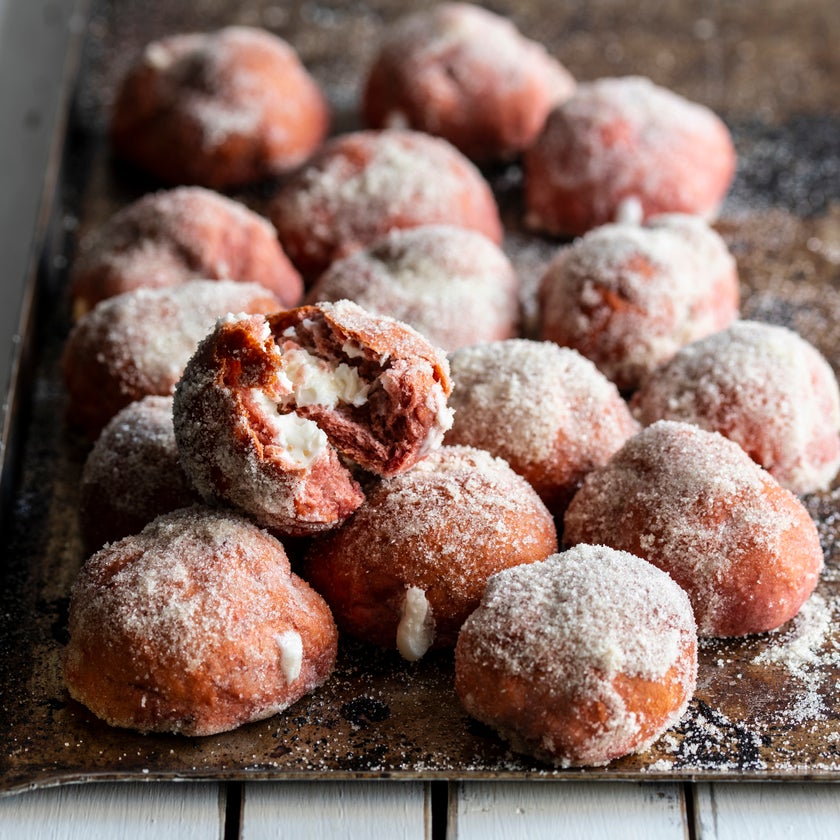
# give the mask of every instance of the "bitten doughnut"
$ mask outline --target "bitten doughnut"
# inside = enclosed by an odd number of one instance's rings
[[[806,493],[827,488],[840,467],[840,394],[833,371],[820,352],[794,332],[781,326],[738,320],[728,328],[682,348],[669,363],[654,371],[632,401],[633,410],[645,426],[660,419],[688,422],[719,433],[738,443],[750,456],[793,493]]]
[[[235,514],[195,507],[160,516],[139,533],[104,547],[85,563],[72,589],[69,617],[70,639],[65,651],[64,678],[71,696],[109,724],[149,732],[170,732],[196,736],[214,734],[278,714],[327,680],[334,665],[338,636],[327,604],[305,582],[292,573],[283,547],[277,540]]]
[[[443,447],[410,469],[371,488],[364,503],[343,527],[312,541],[302,573],[330,604],[340,630],[374,644],[399,651],[409,661],[420,659],[429,650],[454,646],[461,624],[478,604],[487,578],[502,568],[542,560],[556,550],[557,541],[554,521],[532,488],[503,461],[481,450],[464,447]]]
[[[701,636],[724,637],[741,636],[775,629],[795,616],[816,585],[824,562],[816,527],[801,501],[752,460],[738,445],[719,434],[684,423],[660,420],[630,439],[605,467],[589,473],[565,513],[564,543],[601,543],[639,555],[665,571],[689,594]]]
[[[578,85],[575,94],[552,111],[539,138],[524,155],[526,223],[533,228],[554,234],[578,235],[600,225],[615,221],[628,212],[646,219],[654,215],[673,212],[695,214],[709,220],[715,218],[732,181],[735,168],[735,150],[727,127],[713,112],[641,77],[620,77]]]
[[[594,362],[622,391],[635,389],[648,374],[686,344],[728,326],[738,315],[740,297],[736,263],[719,235],[698,218],[680,214],[669,214],[652,219],[644,226],[628,223],[604,225],[560,250],[542,278],[539,290],[540,337],[575,349]]]
[[[514,339],[462,348],[449,356],[453,388],[450,405],[454,410],[453,428],[446,434],[446,443],[476,446],[505,459],[513,469],[529,481],[554,515],[560,516],[586,473],[607,461],[639,427],[617,389],[595,366],[575,351],[546,342]]]
[[[490,187],[472,163],[446,141],[413,130],[358,131],[334,138],[303,169],[279,190],[268,211],[287,254],[308,280],[322,273],[332,262],[374,242],[389,231],[429,224],[449,224],[475,230],[499,244],[502,238],[501,220]]]
[[[439,445],[451,422],[451,412],[446,403],[451,388],[446,357],[408,326],[383,316],[374,316],[349,301],[306,306],[268,316],[233,316],[220,321],[189,362],[176,391],[173,412],[175,432],[182,463],[193,484],[207,501],[225,501],[250,514],[263,526],[291,535],[302,535],[337,526],[363,501],[363,494],[339,455],[381,476],[402,472]]]
[[[519,323],[519,280],[510,261],[498,246],[478,232],[446,225],[431,225],[391,232],[368,247],[332,264],[310,289],[306,299],[311,302],[350,299],[370,311],[390,316],[409,324],[439,347],[449,350],[483,341],[499,340],[516,336]]]
[[[269,313],[281,308],[278,301],[267,289],[255,284],[230,281],[196,281],[158,289],[138,289],[102,301],[76,323],[68,336],[62,359],[62,367],[68,394],[67,412],[70,423],[94,439],[111,417],[128,404],[149,394],[168,395],[172,393],[184,367],[201,339],[211,330],[216,319],[230,312]]]
[[[322,142],[329,128],[329,113],[325,98],[289,44],[267,31],[234,25],[211,33],[177,34],[148,44],[120,84],[113,107],[111,136],[116,153],[167,184],[195,184],[218,189],[231,188],[288,172],[303,163]]]
[[[603,546],[581,545],[536,564],[508,569],[491,577],[479,607],[465,622],[457,642],[455,687],[462,704],[470,714],[498,731],[515,749],[562,767],[606,764],[624,755],[643,751],[682,717],[695,690],[697,671],[697,634],[691,607],[685,593],[663,572],[638,557]]]
[[[539,44],[523,36],[510,21],[477,6],[464,3],[447,3],[403,17],[388,29],[367,78],[363,100],[364,116],[373,128],[412,128],[445,138],[473,160],[506,159],[529,147],[538,135],[551,108],[571,96],[576,84],[570,73]]]
[[[302,292],[302,280],[282,250],[273,227],[268,221],[238,202],[199,187],[182,187],[149,194],[120,210],[86,240],[73,269],[71,293],[74,317],[79,318],[101,300],[136,288],[169,286],[195,279],[222,279],[255,282],[271,291],[283,307],[298,305]]]

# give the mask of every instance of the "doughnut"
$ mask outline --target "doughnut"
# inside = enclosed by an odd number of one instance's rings
[[[372,243],[391,230],[416,227],[427,224],[449,224],[478,231],[500,245],[503,235],[498,209],[489,186],[474,165],[446,141],[418,132],[403,130],[356,131],[331,139],[307,165],[278,190],[268,210],[286,253],[308,281],[314,279],[336,260]]]
[[[372,315],[348,300],[305,306],[267,316],[231,316],[220,321],[189,362],[175,392],[173,416],[176,439],[183,467],[204,500],[228,503],[253,517],[262,526],[295,537],[338,526],[364,501],[362,491],[342,458],[382,476],[402,472],[439,445],[452,420],[446,403],[450,388],[447,359],[409,326],[383,316]]]
[[[505,459],[515,471],[527,479],[554,515],[560,517],[587,471],[604,464],[639,427],[614,385],[592,363],[570,348],[521,338],[464,347],[449,356],[453,392],[449,403],[454,411],[453,425],[445,437],[445,443],[475,446]]]
[[[390,232],[369,246],[333,263],[308,291],[306,300],[312,302],[351,299],[369,311],[390,316],[409,324],[437,346],[449,350],[483,341],[507,339],[519,333],[519,279],[510,261],[498,246],[478,232],[446,225],[430,225]]]
[[[671,358],[679,347],[728,326],[738,315],[740,297],[736,264],[721,237],[700,219],[682,214],[665,214],[641,226],[630,223],[605,224],[559,250],[541,280],[539,291],[539,335],[544,339],[574,348],[595,363],[623,391],[633,390],[654,369]]]
[[[195,184],[218,189],[232,188],[282,174],[302,164],[322,142],[330,126],[326,99],[289,44],[265,30],[234,25],[211,33],[176,34],[148,44],[121,81],[113,105],[111,127],[112,144],[118,155],[167,184]]]
[[[138,289],[103,300],[76,323],[70,331],[62,357],[62,370],[68,394],[67,416],[70,423],[94,440],[111,417],[128,404],[149,394],[168,395],[172,393],[184,367],[201,339],[209,332],[217,318],[230,312],[269,313],[281,308],[279,302],[266,288],[253,283],[193,280],[179,285],[154,289]]]
[[[657,214],[679,212],[714,219],[734,177],[735,151],[727,126],[710,110],[640,77],[620,77],[579,84],[574,94],[551,112],[538,139],[524,154],[526,224],[533,229],[557,235],[580,235],[595,227],[618,220],[627,213],[646,219]]]
[[[736,637],[776,629],[796,615],[817,584],[824,561],[816,526],[801,502],[733,442],[719,434],[682,422],[658,421],[629,440],[604,467],[589,473],[565,513],[564,544],[598,543],[639,555],[668,573],[687,592],[693,606],[699,634],[705,637]]]
[[[467,713],[496,730],[516,750],[561,767],[604,765],[622,756],[643,751],[684,715],[697,683],[697,632],[688,598],[669,576],[637,556],[603,546],[580,545],[538,563],[504,570],[490,577],[480,605],[464,623],[455,649],[455,689]]]
[[[282,543],[238,515],[195,506],[160,516],[138,533],[106,546],[86,560],[72,589],[69,616],[69,639],[64,658],[64,677],[70,696],[110,725],[147,732],[169,732],[192,736],[212,735],[278,714],[325,682],[334,667],[338,636],[329,608],[307,583],[292,573]]]
[[[193,279],[223,279],[256,282],[270,290],[284,308],[297,305],[302,294],[302,280],[282,250],[273,227],[269,222],[240,203],[200,187],[182,187],[149,194],[119,211],[87,239],[73,269],[71,289],[74,317],[79,318],[101,300],[136,288],[169,286]]]
[[[387,30],[367,77],[363,97],[363,111],[367,124],[374,128],[411,128],[445,138],[470,158],[481,161],[512,158],[534,143],[552,107],[570,97],[576,85],[570,73],[546,52],[543,46],[523,36],[510,21],[479,7],[463,3],[448,3],[402,17]]]
[[[364,503],[343,527],[313,539],[307,552],[302,574],[330,605],[340,631],[387,649],[397,649],[406,660],[417,661],[430,650],[454,647],[461,624],[478,604],[488,576],[504,568],[541,560],[556,551],[557,539],[553,519],[532,488],[503,461],[478,448],[444,446],[409,470],[371,487]]]
[[[738,320],[728,328],[682,348],[668,363],[653,372],[633,398],[632,409],[645,426],[662,419],[693,423],[705,429],[719,432],[740,445],[755,461],[771,473],[781,485],[799,495],[827,488],[840,467],[840,394],[833,371],[820,352],[794,332],[781,326]]]

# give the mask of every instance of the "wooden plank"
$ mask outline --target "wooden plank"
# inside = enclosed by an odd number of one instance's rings
[[[837,840],[840,836],[840,788],[835,784],[773,783],[715,783],[697,785],[695,793],[696,840],[775,840],[779,838],[806,838],[810,840]]]
[[[687,835],[682,785],[653,783],[521,782],[469,782],[460,784],[451,801],[447,836],[459,840],[509,840],[520,837],[530,840],[580,840],[616,840],[684,840]]]
[[[360,781],[338,782],[289,782],[248,783],[244,786],[241,817],[240,840],[298,840],[305,837],[354,840],[363,836],[367,840],[427,840],[431,835],[430,785],[420,782],[376,782]]]

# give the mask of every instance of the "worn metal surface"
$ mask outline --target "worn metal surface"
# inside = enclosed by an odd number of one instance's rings
[[[201,739],[141,735],[109,728],[67,697],[59,676],[69,588],[83,558],[75,522],[76,486],[86,447],[63,426],[64,396],[57,363],[69,324],[63,267],[80,235],[106,218],[114,209],[155,186],[111,160],[104,135],[110,96],[126,63],[147,40],[178,30],[209,29],[233,22],[266,26],[290,40],[327,91],[336,113],[336,131],[358,126],[356,106],[360,83],[382,26],[405,10],[406,4],[389,0],[362,3],[205,0],[183,3],[117,1],[95,5],[68,142],[56,227],[68,232],[53,263],[58,269],[42,278],[36,343],[41,355],[27,395],[32,417],[22,454],[23,470],[9,514],[0,609],[0,790],[97,778],[239,778],[394,777],[417,778],[840,778],[840,490],[805,499],[820,528],[828,563],[820,587],[799,618],[776,634],[702,646],[698,692],[683,723],[646,753],[596,770],[557,771],[509,753],[493,733],[466,718],[453,692],[451,655],[442,654],[409,666],[393,654],[343,642],[337,672],[325,687],[281,716],[220,736]],[[743,285],[745,315],[793,326],[818,346],[840,372],[840,51],[840,20],[833,0],[716,2],[500,1],[491,8],[508,13],[525,32],[547,43],[580,80],[606,75],[642,74],[714,109],[731,125],[740,157],[738,175],[718,226],[738,259]],[[514,165],[488,172],[502,205],[508,232],[506,246],[528,285],[536,279],[557,243],[529,236],[520,227],[520,170]],[[257,190],[242,197],[259,210],[265,197]]]

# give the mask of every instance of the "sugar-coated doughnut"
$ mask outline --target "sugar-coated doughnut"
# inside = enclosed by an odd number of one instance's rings
[[[499,245],[503,231],[492,190],[473,164],[448,142],[419,132],[398,130],[357,131],[334,138],[295,176],[280,189],[268,210],[284,248],[305,278],[313,279],[336,260],[374,242],[390,230],[429,224],[450,224],[479,231]]]
[[[306,301],[350,299],[372,312],[388,315],[409,324],[439,347],[449,350],[483,341],[500,340],[516,336],[519,323],[519,280],[510,260],[496,244],[480,233],[448,225],[431,225],[393,231],[364,249],[333,263],[308,291]]]
[[[116,153],[168,184],[196,184],[220,189],[239,186],[290,171],[305,161],[322,142],[329,127],[328,105],[322,93],[289,44],[267,31],[234,25],[211,33],[176,34],[148,44],[121,81],[113,107],[111,134]]]
[[[479,608],[466,620],[457,642],[455,687],[462,704],[471,715],[497,730],[515,749],[563,767],[605,764],[624,755],[643,751],[684,715],[697,683],[697,631],[688,598],[669,576],[637,556],[602,546],[581,545],[537,563],[505,570],[490,578]]]
[[[440,444],[452,417],[446,404],[450,389],[447,358],[411,328],[393,319],[372,315],[350,301],[305,306],[269,316],[233,316],[220,321],[189,362],[175,394],[173,418],[181,461],[193,484],[206,500],[223,500],[252,515],[261,525],[291,535],[302,535],[337,526],[363,501],[363,494],[339,455],[377,474],[390,475],[408,468]]]
[[[302,574],[328,601],[341,631],[380,646],[398,650],[407,660],[418,660],[429,650],[454,646],[462,622],[478,604],[487,578],[500,569],[544,559],[556,550],[557,540],[553,519],[532,488],[503,461],[480,449],[444,446],[409,470],[370,488],[366,501],[343,527],[315,539],[308,550]]]
[[[630,439],[606,466],[588,474],[565,514],[564,543],[600,543],[639,555],[670,574],[689,594],[700,635],[716,637],[741,636],[775,629],[795,616],[816,585],[824,562],[816,526],[801,502],[755,462],[735,443],[720,435],[683,422],[658,421]]]
[[[525,179],[526,223],[533,228],[555,234],[579,235],[594,227],[615,221],[629,210],[645,219],[657,214],[674,212],[696,214],[708,220],[714,219],[731,183],[735,168],[735,150],[727,127],[713,112],[641,77],[606,78],[577,86],[575,94],[552,111],[540,136],[525,154]]]
[[[251,282],[192,280],[179,285],[154,289],[141,288],[103,300],[77,322],[69,334],[62,358],[62,369],[68,393],[67,415],[70,422],[94,439],[111,417],[128,404],[149,394],[168,395],[172,393],[185,365],[201,339],[209,332],[217,318],[231,312],[269,313],[281,308],[278,299],[265,288]]]
[[[74,317],[79,318],[101,300],[136,288],[169,286],[193,279],[221,279],[256,282],[270,290],[283,307],[298,305],[302,292],[302,279],[282,250],[273,227],[268,221],[238,202],[200,187],[182,187],[146,195],[119,211],[85,241],[73,268],[71,291]]]
[[[523,36],[510,21],[480,7],[464,3],[446,3],[402,17],[387,30],[364,86],[363,109],[368,124],[375,128],[412,128],[445,138],[473,160],[506,159],[530,146],[539,133],[551,108],[571,95],[576,85],[570,73],[546,52],[543,46]]]
[[[187,735],[210,735],[277,714],[323,683],[330,675],[336,655],[337,631],[327,604],[304,581],[292,573],[282,544],[243,518],[230,513],[195,507],[160,516],[139,533],[104,547],[85,563],[73,587],[69,615],[70,639],[65,652],[64,677],[71,696],[109,724],[149,732],[172,732]]]
[[[560,517],[586,472],[607,462],[613,453],[639,428],[616,387],[592,363],[570,348],[561,348],[550,342],[514,339],[465,347],[449,355],[453,392],[449,403],[455,412],[453,424],[444,442],[479,447],[503,458],[532,484],[553,514]]]
[[[840,393],[833,371],[819,351],[793,331],[780,326],[748,321],[737,321],[728,328],[682,348],[670,362],[653,372],[633,399],[633,410],[645,426],[660,419],[688,422],[719,433],[738,443],[750,456],[793,493],[805,493],[827,488],[840,467]]]
[[[738,315],[740,297],[736,263],[721,237],[701,219],[683,214],[668,214],[654,218],[643,226],[630,223],[605,224],[560,250],[543,275],[539,290],[540,337],[576,349],[592,361],[623,390],[634,390],[651,371],[672,357],[681,346],[728,326]]]

